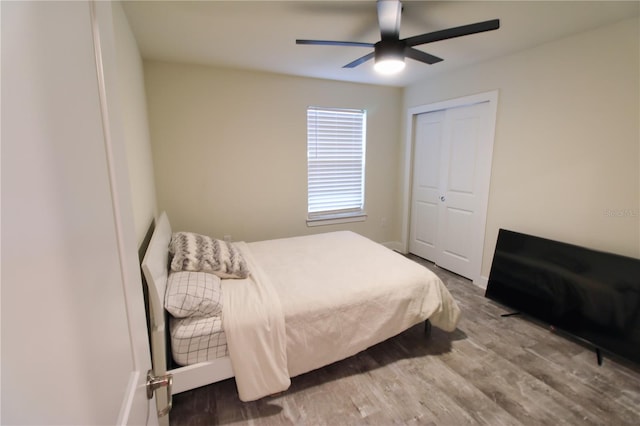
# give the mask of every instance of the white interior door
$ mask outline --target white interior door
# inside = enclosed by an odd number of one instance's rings
[[[102,70],[108,83],[113,83],[115,55],[109,2],[84,2],[2,2],[2,225],[2,424],[147,425],[157,424],[153,402],[147,399],[144,385],[150,361],[125,152],[118,117],[120,111],[114,97],[107,108],[97,72]],[[93,44],[98,26],[102,43]],[[107,96],[116,89],[107,83]],[[112,120],[105,120],[107,109]]]
[[[109,369],[120,374],[127,374],[129,379],[124,391],[117,423],[124,425],[158,425],[159,421],[156,408],[156,393],[149,399],[147,393],[147,374],[152,368],[141,275],[133,214],[133,209],[122,116],[123,106],[118,90],[119,78],[129,77],[118,73],[122,70],[117,66],[114,15],[113,4],[109,2],[88,1],[96,80],[97,102],[100,106],[100,117],[103,133],[101,140],[107,168],[115,238],[117,249],[123,298],[122,302],[126,311],[130,357],[130,362],[125,364],[110,364]],[[168,415],[160,418],[168,425]]]
[[[471,279],[476,279],[480,268],[488,194],[493,137],[489,120],[489,101],[422,114],[416,117],[415,135],[409,251],[434,262],[439,266]]]

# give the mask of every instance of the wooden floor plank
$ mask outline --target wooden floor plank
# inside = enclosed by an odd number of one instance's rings
[[[246,404],[239,400],[233,378],[174,396],[174,408],[170,416],[171,426],[228,424],[241,425],[489,425],[640,425],[640,367],[622,360],[606,357],[603,366],[598,366],[592,350],[522,317],[500,317],[507,309],[484,297],[484,291],[465,280],[416,257],[412,257],[438,274],[461,307],[462,317],[457,330],[449,334],[434,327],[428,340],[424,336],[422,323],[395,337],[347,359],[292,379],[291,388],[285,392]]]

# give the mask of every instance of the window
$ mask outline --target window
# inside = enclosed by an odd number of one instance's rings
[[[366,111],[362,110],[309,107],[307,111],[308,183],[308,226],[321,224],[365,220],[364,199]]]

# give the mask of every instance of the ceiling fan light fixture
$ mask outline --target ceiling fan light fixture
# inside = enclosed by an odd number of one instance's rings
[[[387,41],[383,40],[375,44],[375,60],[374,69],[381,74],[394,74],[400,72],[405,68],[404,45],[396,40]]]
[[[405,68],[405,63],[404,58],[384,58],[386,59],[377,60],[375,61],[374,68],[378,73],[388,75],[395,74],[401,71]]]

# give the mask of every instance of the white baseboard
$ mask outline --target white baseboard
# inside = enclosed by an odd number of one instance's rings
[[[402,254],[408,254],[404,252],[402,243],[398,241],[389,241],[391,242],[386,242],[380,243],[384,246],[390,249],[398,252]],[[480,276],[477,280],[472,280],[473,285],[486,290],[488,283],[488,277],[484,276]]]
[[[478,279],[479,280],[473,281],[473,284],[481,288],[486,290],[488,282],[488,277],[482,276]]]
[[[403,246],[401,242],[397,241],[393,241],[389,242],[386,242],[380,243],[384,246],[390,249],[404,254],[403,251]]]

